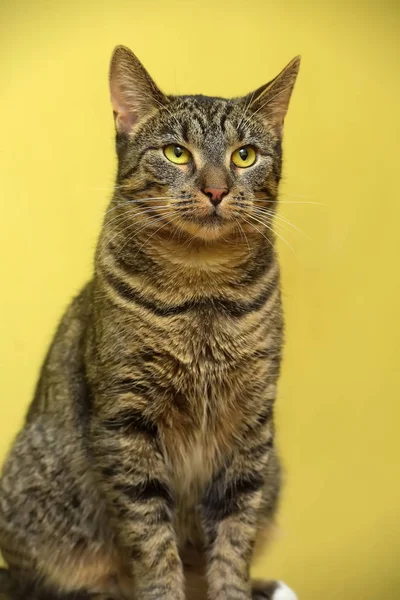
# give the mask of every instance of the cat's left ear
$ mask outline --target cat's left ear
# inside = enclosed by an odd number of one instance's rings
[[[273,125],[279,135],[281,134],[285,117],[288,109],[289,103],[300,65],[300,56],[297,56],[271,81],[245,97],[246,104],[249,108],[247,112],[255,114],[256,113],[265,118],[269,123]]]
[[[156,85],[144,67],[130,49],[124,46],[117,46],[114,51],[111,60],[109,77],[111,101],[115,119],[116,128],[118,132],[127,134],[131,131],[135,124],[158,108],[166,102],[166,98]]]

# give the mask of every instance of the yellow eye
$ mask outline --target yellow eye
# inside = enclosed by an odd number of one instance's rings
[[[251,166],[255,163],[257,156],[255,149],[251,146],[244,146],[234,151],[231,157],[232,162],[238,167],[242,168],[246,168]]]
[[[185,148],[181,146],[174,144],[170,144],[164,148],[164,154],[168,160],[176,164],[183,165],[188,163],[190,159],[191,155],[189,151]]]

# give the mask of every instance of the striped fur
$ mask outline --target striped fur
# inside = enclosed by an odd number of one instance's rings
[[[4,465],[0,488],[0,546],[14,578],[34,598],[101,597],[152,600],[184,600],[186,583],[189,598],[201,597],[200,587],[205,584],[210,600],[273,598],[277,583],[257,584],[253,591],[249,575],[252,555],[273,521],[279,495],[280,471],[274,443],[274,407],[282,344],[282,318],[279,277],[272,225],[280,177],[282,125],[298,69],[297,58],[274,80],[247,97],[230,100],[197,96],[165,97],[130,51],[119,46],[112,57],[110,84],[117,134],[118,172],[114,196],[108,209],[97,248],[94,277],[66,311],[48,354],[25,424]],[[231,152],[249,143],[258,149],[257,162],[248,169],[237,168],[230,160]],[[191,151],[191,163],[181,166],[168,162],[161,149],[169,143],[179,143]],[[216,210],[203,189],[225,187],[230,191]]]

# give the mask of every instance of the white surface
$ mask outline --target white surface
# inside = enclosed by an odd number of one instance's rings
[[[297,596],[294,591],[290,588],[284,583],[283,582],[279,582],[279,586],[276,590],[273,595],[272,600],[298,600]]]

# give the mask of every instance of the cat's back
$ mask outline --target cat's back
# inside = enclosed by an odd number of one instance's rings
[[[41,414],[47,414],[56,420],[62,422],[64,427],[71,425],[74,430],[87,421],[90,413],[90,392],[87,384],[84,360],[85,337],[90,319],[92,308],[91,296],[92,292],[92,285],[90,281],[73,300],[65,311],[44,361],[36,388],[34,397],[27,415],[27,421],[31,422]]]
[[[90,282],[72,302],[64,314],[44,362],[34,398],[28,412],[25,424],[16,439],[4,463],[0,479],[0,546],[4,559],[11,567],[16,564],[19,569],[21,559],[21,548],[29,552],[34,563],[40,559],[45,566],[53,572],[66,561],[58,557],[60,540],[69,540],[69,551],[82,545],[82,539],[91,539],[95,545],[102,545],[105,539],[112,540],[105,521],[103,500],[97,489],[89,465],[88,434],[91,410],[91,396],[86,378],[84,355],[86,336],[92,308]],[[26,577],[36,576],[28,573]]]

